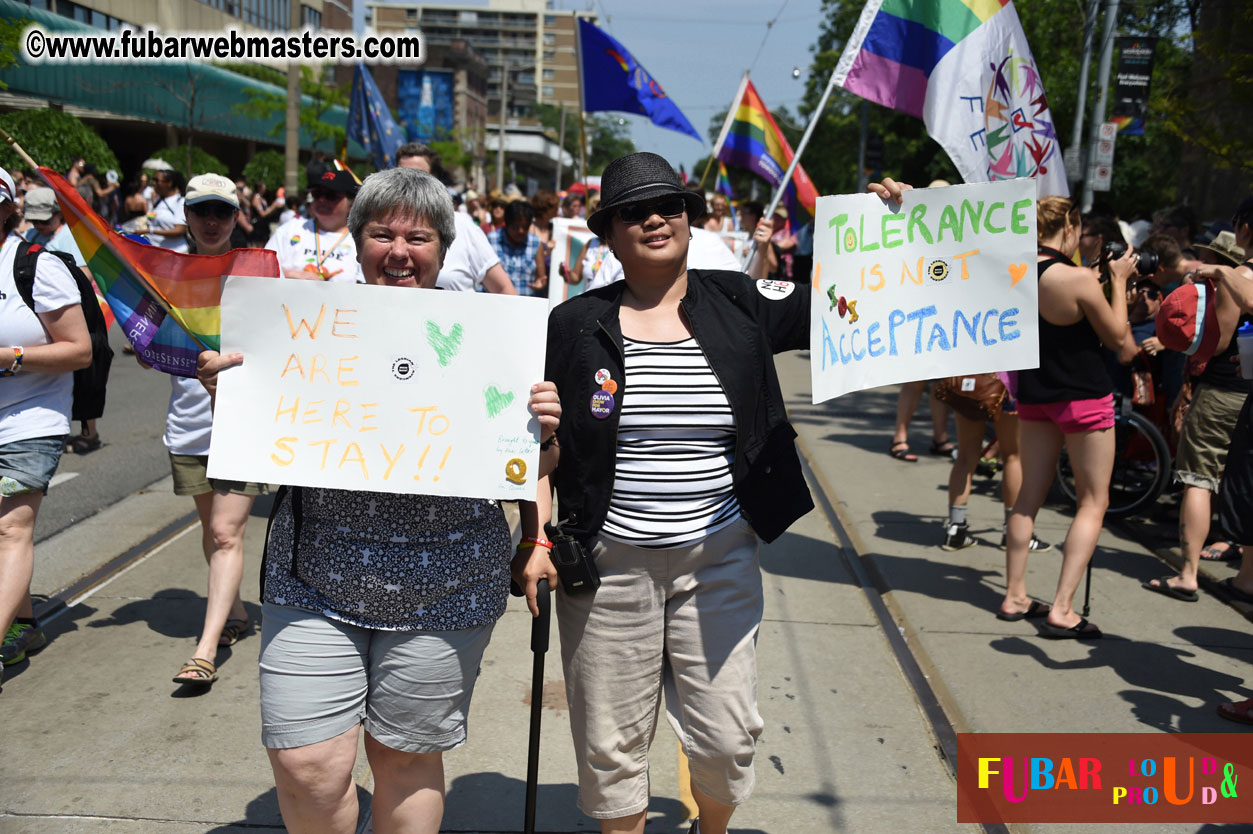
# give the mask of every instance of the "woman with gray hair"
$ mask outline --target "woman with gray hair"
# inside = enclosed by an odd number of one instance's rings
[[[272,762],[283,819],[289,831],[352,834],[358,821],[354,771],[360,723],[365,722],[365,748],[375,783],[372,810],[375,830],[437,833],[442,819],[444,786],[442,753],[465,743],[468,708],[480,662],[494,624],[505,610],[512,545],[509,527],[496,500],[281,486],[272,515],[263,566],[263,624],[260,663],[262,737]],[[429,174],[401,168],[370,175],[360,190],[347,221],[367,284],[432,289],[454,234],[453,207],[446,189]],[[554,385],[544,382],[533,386],[529,406],[540,422],[543,441],[553,435],[561,412]],[[213,394],[219,370],[244,361],[241,354],[201,356],[201,380]],[[523,506],[523,536],[539,537],[536,510]]]

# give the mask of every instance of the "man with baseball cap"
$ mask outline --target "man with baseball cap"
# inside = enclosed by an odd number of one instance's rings
[[[308,183],[312,200],[311,218],[306,219],[297,217],[279,226],[264,248],[277,252],[280,266],[286,277],[309,280],[364,283],[353,239],[348,230],[347,218],[360,184],[350,171],[327,170],[314,182]]]
[[[36,187],[26,192],[24,204],[24,216],[33,225],[24,237],[27,241],[44,245],[46,249],[71,255],[74,259],[76,265],[91,277],[90,271],[86,267],[86,263],[68,226],[63,221],[63,217],[54,191],[47,187]]]

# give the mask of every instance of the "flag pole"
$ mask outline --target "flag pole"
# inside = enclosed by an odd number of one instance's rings
[[[584,201],[585,211],[590,192],[586,160],[585,95],[583,52],[580,23],[581,19],[576,17],[575,24],[578,91],[579,99],[579,160],[580,166],[579,179],[584,185]]]
[[[795,150],[791,161],[779,185],[763,215],[763,219],[772,218],[774,211],[780,203],[798,165],[801,157],[813,133],[832,92],[836,85],[837,71],[833,70],[828,83],[820,100],[812,115],[800,142]],[[748,249],[744,262],[746,266],[751,262],[756,250],[756,245],[754,241]]]
[[[699,183],[702,187],[714,160],[718,157],[728,135],[740,102],[741,102],[749,79],[749,70],[745,70],[733,99],[708,162]]]

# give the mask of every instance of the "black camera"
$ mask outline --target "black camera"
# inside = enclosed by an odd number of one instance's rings
[[[1109,241],[1104,244],[1100,261],[1102,274],[1107,273],[1109,261],[1120,259],[1126,252],[1128,247],[1125,243],[1118,241]],[[1158,269],[1159,259],[1155,252],[1141,250],[1138,254],[1137,268],[1138,274],[1143,277],[1151,275]]]
[[[550,523],[545,525],[546,534],[553,544],[551,558],[555,566],[564,590],[568,594],[590,593],[600,586],[600,577],[594,561],[588,554],[580,542],[563,531],[560,526],[555,526]]]

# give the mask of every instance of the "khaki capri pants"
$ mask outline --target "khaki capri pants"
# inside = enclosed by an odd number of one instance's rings
[[[601,537],[593,549],[602,584],[594,594],[557,596],[557,615],[579,780],[578,807],[590,817],[611,820],[647,810],[649,800],[648,751],[654,736],[663,688],[668,718],[689,760],[693,786],[718,802],[736,806],[747,799],[754,785],[753,752],[763,726],[758,710],[755,645],[764,607],[757,536],[741,517],[693,545],[666,549],[641,548]]]

